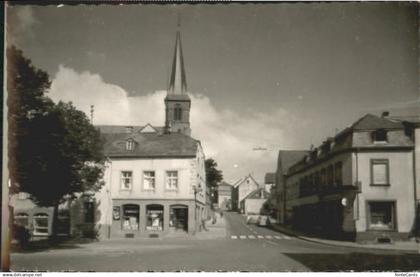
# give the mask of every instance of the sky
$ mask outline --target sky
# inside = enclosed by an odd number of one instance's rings
[[[7,7],[7,43],[17,45],[35,66],[48,72],[52,83],[48,95],[55,101],[72,101],[76,107],[89,114],[89,105],[95,105],[94,124],[144,125],[148,123],[158,126],[164,125],[164,99],[168,83],[177,27],[177,18],[180,17],[182,43],[188,88],[192,101],[191,120],[192,136],[201,141],[206,157],[215,158],[227,181],[232,183],[250,172],[261,183],[266,172],[274,172],[279,149],[307,149],[312,145],[316,146],[367,113],[379,114],[386,109],[393,115],[420,114],[420,99],[418,89],[418,44],[417,9],[414,3],[294,3],[190,5],[184,4],[102,5],[50,6],[20,5]]]

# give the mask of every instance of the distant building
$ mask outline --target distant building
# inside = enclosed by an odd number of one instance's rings
[[[203,219],[207,219],[208,205],[208,191],[206,187],[205,168],[204,164],[205,158],[200,142],[190,137],[190,114],[191,100],[187,93],[186,79],[181,44],[180,31],[176,36],[175,50],[169,87],[165,101],[165,127],[156,127],[149,124],[142,126],[98,126],[106,142],[105,147],[105,153],[109,160],[105,174],[105,186],[96,196],[100,212],[97,224],[102,238],[117,237],[147,236],[153,233],[163,233],[181,231],[192,233],[198,230]]]
[[[232,185],[229,184],[223,181],[219,184],[217,189],[218,193],[218,207],[222,210],[231,210],[232,208]]]
[[[390,119],[386,116],[380,117],[368,114],[332,138],[328,138],[322,145],[309,151],[280,151],[279,155],[276,186],[276,191],[279,201],[278,205],[280,222],[291,225],[295,228],[329,237],[368,240],[384,237],[395,239],[407,238],[414,226],[419,187],[417,173],[419,169],[418,158],[419,124]]]
[[[276,173],[267,173],[265,174],[264,183],[264,188],[266,192],[270,193],[272,188],[273,187],[275,183],[275,179]]]
[[[249,194],[241,201],[240,206],[243,207],[244,214],[249,215],[261,214],[264,203],[266,202],[269,196],[269,193],[263,188],[258,188]],[[270,211],[265,211],[268,212]]]
[[[282,224],[289,223],[285,220],[286,216],[286,203],[285,199],[286,185],[286,177],[288,169],[293,165],[302,159],[306,155],[308,154],[308,151],[292,150],[280,150],[278,155],[277,168],[275,179],[275,185],[272,191],[271,198],[274,202],[273,204],[276,208],[277,220]],[[290,214],[287,218],[291,218]]]
[[[233,210],[237,210],[243,213],[244,211],[243,201],[242,200],[252,192],[256,190],[260,187],[256,180],[253,178],[251,174],[248,175],[243,178],[239,179],[233,186],[232,193],[232,206]],[[242,202],[242,207],[241,205]]]

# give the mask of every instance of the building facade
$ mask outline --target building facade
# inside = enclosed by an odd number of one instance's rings
[[[219,209],[224,210],[231,210],[232,208],[232,185],[229,184],[225,182],[223,182],[219,184],[217,188],[218,196],[218,205]]]
[[[381,117],[368,114],[332,138],[328,138],[322,145],[309,151],[298,161],[289,167],[278,166],[282,172],[278,172],[278,185],[283,185],[279,206],[283,213],[281,222],[292,225],[294,228],[329,237],[362,240],[370,240],[383,238],[394,239],[402,239],[407,238],[415,222],[416,199],[415,160],[415,142],[414,129],[403,122],[390,119],[385,116]],[[300,155],[305,152],[296,152]]]
[[[170,81],[167,94],[164,101],[166,118],[164,127],[156,127],[149,124],[142,126],[98,126],[105,140],[105,151],[108,161],[104,176],[105,186],[96,195],[96,201],[99,211],[97,225],[101,238],[147,236],[153,234],[165,233],[178,231],[192,233],[198,230],[202,220],[206,219],[208,210],[206,206],[205,157],[200,142],[190,137],[190,115],[191,101],[188,97],[180,34],[178,30],[176,37],[174,56]]]
[[[244,203],[242,200],[252,192],[258,189],[259,185],[250,173],[249,175],[244,177],[239,180],[233,185],[232,192],[232,206],[233,210],[236,210],[242,212],[240,213],[244,213]]]

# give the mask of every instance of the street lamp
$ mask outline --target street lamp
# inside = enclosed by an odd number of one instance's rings
[[[201,186],[197,187],[196,185],[193,185],[194,197],[194,215],[195,223],[195,227],[194,234],[197,230],[197,203],[196,205],[197,199],[197,193],[202,191],[202,190]]]

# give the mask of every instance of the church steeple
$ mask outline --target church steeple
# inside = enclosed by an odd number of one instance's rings
[[[169,86],[168,91],[169,94],[186,94],[187,90],[186,76],[185,71],[183,57],[181,41],[181,37],[179,28],[179,22],[178,25],[178,29],[176,35],[176,39],[172,67]]]
[[[176,35],[174,54],[168,90],[165,99],[166,113],[165,127],[170,132],[177,132],[189,135],[191,134],[189,117],[191,105],[191,101],[187,93],[187,87],[183,56],[181,41],[180,24],[178,20],[178,28]]]

